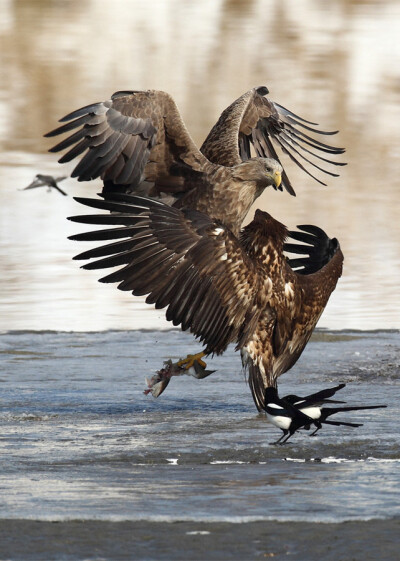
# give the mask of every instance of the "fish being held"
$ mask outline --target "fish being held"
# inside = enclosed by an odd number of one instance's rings
[[[170,359],[164,362],[164,366],[159,370],[150,378],[146,378],[146,382],[148,387],[144,392],[145,396],[151,393],[153,397],[157,398],[161,395],[168,385],[172,377],[175,376],[190,375],[198,379],[203,379],[216,371],[212,370],[206,370],[205,368],[206,364],[200,359],[196,359],[193,361],[193,365],[188,368],[186,366],[187,358],[174,363]]]

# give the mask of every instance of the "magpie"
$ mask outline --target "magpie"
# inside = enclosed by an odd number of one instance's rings
[[[301,402],[306,401],[311,404],[326,403],[344,403],[346,402],[328,399],[335,395],[336,392],[344,388],[347,384],[342,383],[337,386],[330,388],[325,389],[313,394],[308,395],[304,397],[300,397],[296,395],[292,394],[285,396],[283,399],[288,401],[292,404],[298,406]]]
[[[267,387],[265,391],[265,403],[264,407],[267,418],[271,423],[283,431],[283,435],[276,441],[270,444],[283,444],[299,429],[305,426],[309,426],[314,422],[312,418],[302,412],[287,401],[279,398],[278,393],[275,387]]]
[[[288,402],[304,414],[311,418],[312,424],[318,428],[309,436],[314,436],[322,427],[322,423],[338,426],[343,425],[345,426],[358,427],[363,425],[359,423],[351,423],[343,421],[331,421],[326,419],[332,415],[341,412],[367,409],[386,408],[386,405],[363,406],[353,407],[324,407],[324,403],[345,403],[339,401],[328,399],[340,389],[344,388],[346,384],[341,384],[333,388],[327,389],[305,397],[300,397],[293,394],[287,395],[283,399]],[[311,427],[304,424],[304,428],[308,429]]]
[[[319,418],[322,405],[326,403],[346,403],[343,401],[328,399],[331,397],[338,391],[347,385],[343,383],[337,386],[319,391],[319,392],[302,397],[292,394],[286,395],[283,399],[293,405],[304,413],[312,418]],[[305,429],[309,430],[310,426],[304,426]],[[335,422],[336,425],[341,423]],[[327,423],[331,425],[331,422]],[[353,427],[353,424],[349,425]],[[357,424],[356,426],[361,426]]]

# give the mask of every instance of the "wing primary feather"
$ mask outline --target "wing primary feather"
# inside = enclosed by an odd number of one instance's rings
[[[69,217],[67,219],[73,222],[90,224],[105,225],[125,225],[129,222],[136,220],[142,219],[144,217],[138,215],[130,214],[116,215],[118,214],[103,215],[105,214],[100,215],[94,214],[92,215],[80,215]]]
[[[299,147],[302,150],[306,152],[316,158],[323,161],[333,165],[339,166],[343,166],[348,165],[344,162],[337,162],[323,157],[309,150],[299,142],[294,139],[294,138],[283,131],[281,132],[282,139],[288,140],[286,141],[291,145],[292,143]]]
[[[295,137],[299,143],[299,147],[305,144],[319,151],[327,153],[337,155],[345,153],[345,149],[330,146],[316,140],[310,137],[299,131],[291,126],[289,126],[281,130],[281,134],[288,136],[292,141]]]
[[[128,205],[121,202],[115,202],[111,200],[97,199],[81,197],[74,197],[74,200],[83,205],[93,208],[101,210],[106,210],[115,212],[128,213],[132,213],[132,211],[136,209],[134,205]]]
[[[70,150],[63,155],[58,161],[58,163],[65,163],[70,161],[84,152],[88,147],[88,143],[86,138],[83,139]]]
[[[285,107],[275,102],[272,102],[274,106],[278,108],[279,109],[281,109],[284,114],[289,115],[303,122],[307,123],[311,125],[319,126],[318,123],[313,122],[305,119],[301,117]]]
[[[331,136],[329,135],[334,135],[338,133],[338,131],[325,131],[320,129],[316,129],[305,124],[299,121],[298,121],[289,115],[287,115],[287,118],[289,122],[299,126],[316,134],[326,135]]]
[[[103,277],[100,280],[100,282],[107,283],[121,282],[126,282],[130,281],[134,282],[134,273],[132,272],[134,268],[131,263],[121,269]],[[144,275],[146,272],[153,267],[153,263],[150,263],[146,269],[142,269]],[[172,262],[174,256],[169,255],[169,257],[166,257],[165,259],[166,263],[170,257]],[[121,290],[125,290],[119,286],[117,287]]]
[[[68,239],[75,241],[101,241],[113,239],[124,238],[131,237],[135,232],[137,228],[140,228],[144,225],[139,223],[138,225],[122,227],[122,228],[107,229],[87,232],[75,234],[68,237]]]
[[[295,240],[314,245],[314,244],[316,240],[316,236],[312,234],[310,234],[303,232],[293,231],[289,231],[289,237]]]
[[[49,132],[44,135],[46,137],[51,137],[63,134],[72,130],[82,125],[84,125],[94,118],[90,115],[86,114],[82,116],[59,127]],[[50,151],[52,152],[55,151],[53,147]]]
[[[326,174],[334,177],[338,177],[338,174],[326,170],[310,160],[302,154],[292,145],[287,142],[284,138],[278,137],[276,140],[286,152],[289,156],[289,151],[292,150],[300,157],[317,169]]]
[[[310,250],[313,246],[306,246],[298,244],[285,243],[284,246],[284,250],[287,252],[301,254],[309,254]]]
[[[109,257],[85,264],[82,268],[89,270],[112,267],[131,263],[136,266],[142,261],[147,259],[151,256],[163,250],[156,241],[150,240],[140,244],[140,247],[135,247],[133,248]],[[82,255],[87,255],[91,250],[75,257],[75,259],[83,259]]]
[[[131,238],[126,240],[120,241],[109,244],[91,249],[81,253],[73,258],[75,260],[80,260],[96,258],[119,253],[125,251],[134,247],[134,243]]]
[[[72,172],[70,177],[78,177],[79,182],[80,181],[93,179],[96,177],[91,175],[88,171],[92,165],[97,156],[96,150],[97,149],[89,146],[89,150],[79,162]]]
[[[98,103],[88,105],[83,107],[68,114],[59,120],[59,122],[63,122],[72,120],[82,116],[88,114],[98,115],[106,112],[108,108],[102,103],[96,102]]]
[[[338,154],[342,154],[346,151],[345,148],[335,147],[326,144],[304,133],[304,132],[294,128],[289,125],[289,129],[291,133],[296,135],[298,139],[298,137],[300,137],[305,139],[321,147],[320,149],[326,149],[323,151],[330,151],[330,153]]]
[[[322,181],[315,176],[308,170],[304,166],[301,162],[299,162],[287,148],[283,145],[281,143],[277,137],[276,140],[280,145],[284,153],[286,153],[293,162],[308,175],[318,182],[319,183],[324,186],[328,185]]]
[[[304,230],[302,231],[307,232],[317,237],[320,237],[327,238],[327,235],[323,229],[314,225],[310,225],[306,224],[308,225],[299,225],[296,227],[300,230]],[[292,233],[293,232],[289,232],[290,237]]]

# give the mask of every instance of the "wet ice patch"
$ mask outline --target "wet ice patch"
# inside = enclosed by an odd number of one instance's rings
[[[288,457],[283,459],[283,461],[298,463],[314,462],[318,463],[331,464],[338,463],[336,464],[347,463],[400,463],[400,458],[398,459],[377,458],[373,457],[355,459],[343,458],[339,458],[332,456],[320,458],[292,458]]]
[[[214,460],[216,461],[211,461],[210,464],[212,465],[231,464],[229,465],[236,464],[247,464],[251,462],[247,462],[239,460]]]

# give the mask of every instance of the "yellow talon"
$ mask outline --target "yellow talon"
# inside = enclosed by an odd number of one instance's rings
[[[199,363],[202,368],[206,368],[206,363],[202,360],[200,359],[205,356],[205,352],[199,352],[199,353],[192,355],[189,354],[186,358],[181,360],[177,362],[177,365],[181,367],[184,366],[186,370],[187,370],[193,366],[195,361]]]

